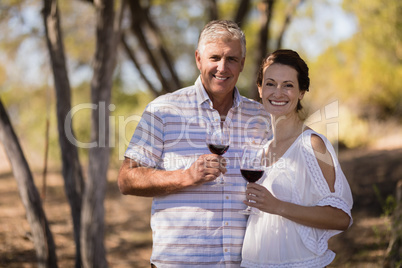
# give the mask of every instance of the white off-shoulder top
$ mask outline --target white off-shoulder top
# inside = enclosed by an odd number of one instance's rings
[[[259,183],[265,187],[277,198],[281,200],[305,206],[330,206],[341,209],[350,216],[352,225],[351,211],[353,203],[351,191],[347,180],[342,171],[333,147],[325,137],[310,129],[303,132],[276,163],[265,170],[264,176]],[[334,230],[318,229],[299,224],[277,215],[261,212],[257,215],[249,216],[242,252],[242,267],[270,267],[274,268],[291,267],[324,267],[333,261],[335,253],[328,248],[328,239],[342,231]],[[330,153],[335,167],[336,178],[335,183],[335,192],[331,192],[319,166],[311,144],[311,138],[313,134],[318,135],[325,142],[327,149]]]

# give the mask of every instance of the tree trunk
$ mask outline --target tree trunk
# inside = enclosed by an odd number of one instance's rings
[[[210,21],[215,20],[217,20],[219,16],[218,14],[218,10],[216,0],[208,0],[206,5],[207,7],[207,11],[209,15],[209,17],[208,15]]]
[[[243,27],[244,21],[245,18],[249,10],[250,6],[250,0],[241,0],[237,9],[237,12],[234,18],[234,21],[241,27]]]
[[[109,108],[111,96],[112,81],[112,77],[115,66],[117,44],[120,40],[120,27],[119,23],[114,24],[114,0],[95,0],[94,3],[96,11],[97,26],[96,33],[96,49],[94,63],[94,75],[91,82],[91,96],[92,102],[97,108],[92,111],[91,141],[97,144],[89,150],[89,157],[88,178],[84,194],[83,202],[81,239],[83,260],[84,267],[95,267],[100,268],[107,267],[104,244],[104,199],[105,195],[109,160]]]
[[[285,13],[285,19],[279,34],[277,41],[276,49],[281,49],[284,35],[289,25],[298,6],[302,4],[305,1],[303,0],[293,0],[289,5]]]
[[[250,88],[251,92],[250,97],[256,100],[260,100],[256,84],[256,78],[258,69],[263,58],[266,56],[268,48],[270,37],[269,28],[270,30],[270,24],[272,16],[275,0],[263,0],[259,5],[259,9],[261,12],[260,27],[258,43],[258,47],[255,51],[254,59],[256,66],[255,76],[251,84]]]
[[[32,174],[19,143],[18,139],[13,129],[5,108],[0,99],[0,140],[3,144],[7,155],[11,164],[14,176],[17,181],[20,196],[26,210],[27,217],[31,230],[33,236],[34,244],[38,261],[38,267],[42,268],[49,267],[58,267],[55,249],[55,245],[51,231],[43,209],[39,193],[34,183]]]
[[[62,36],[60,28],[60,18],[56,0],[44,0],[44,6],[43,11],[44,23],[46,31],[46,39],[50,56],[53,72],[56,95],[57,103],[56,107],[57,111],[58,130],[59,136],[59,142],[61,150],[62,166],[62,170],[64,181],[65,191],[70,205],[73,222],[74,234],[74,239],[76,246],[76,258],[75,267],[81,267],[80,233],[82,198],[84,184],[82,172],[79,160],[78,151],[75,142],[74,134],[72,128],[70,110],[71,112],[71,91],[67,71]],[[65,127],[65,123],[70,123],[68,128]]]

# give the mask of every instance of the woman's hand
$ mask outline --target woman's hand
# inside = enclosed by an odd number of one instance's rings
[[[272,195],[272,193],[267,189],[265,187],[255,183],[249,183],[247,186],[246,195],[248,200],[243,201],[246,205],[257,208],[262,211],[265,212],[272,214],[277,214],[277,209],[279,208],[281,201]]]

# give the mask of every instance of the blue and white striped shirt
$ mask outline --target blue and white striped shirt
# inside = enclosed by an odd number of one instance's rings
[[[226,181],[231,182],[233,186],[211,187],[212,182],[199,186],[187,188],[170,195],[154,197],[152,206],[151,225],[153,233],[153,248],[151,260],[157,267],[239,267],[241,260],[241,251],[247,221],[247,217],[237,212],[245,208],[243,202],[246,182],[240,175],[239,164],[242,146],[250,135],[257,135],[271,138],[270,117],[261,104],[241,96],[235,87],[234,96],[234,103],[225,120],[231,127],[231,138],[230,147],[224,156],[227,161],[227,172],[224,176]],[[145,110],[126,151],[125,156],[135,160],[145,166],[165,170],[187,169],[201,155],[210,153],[205,142],[207,124],[220,124],[221,119],[219,113],[212,107],[212,103],[203,87],[199,77],[194,85],[159,97],[150,103]]]

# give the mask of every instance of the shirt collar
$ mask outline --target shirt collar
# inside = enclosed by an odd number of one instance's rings
[[[209,97],[202,83],[201,78],[199,75],[195,83],[196,90],[197,100],[198,105],[202,105],[205,102],[209,102],[211,105],[212,107],[212,102]],[[232,107],[238,107],[242,102],[242,98],[236,86],[234,89],[234,102]]]

